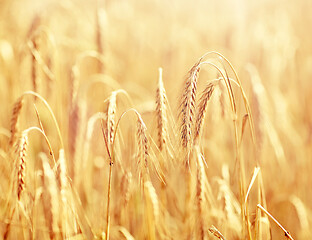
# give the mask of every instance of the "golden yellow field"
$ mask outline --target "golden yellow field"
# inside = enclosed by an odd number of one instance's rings
[[[0,239],[150,239],[216,239],[227,240],[312,239],[312,233],[312,107],[312,14],[312,0],[289,1],[285,0],[194,0],[147,0],[89,0],[43,0],[1,0],[0,5],[0,180]]]

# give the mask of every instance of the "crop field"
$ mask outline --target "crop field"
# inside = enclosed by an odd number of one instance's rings
[[[78,240],[85,239],[114,240],[124,239],[171,240],[176,239],[229,240],[312,239],[312,32],[312,1],[262,0],[169,0],[92,0],[88,1],[78,0],[0,0],[0,239],[56,239]]]

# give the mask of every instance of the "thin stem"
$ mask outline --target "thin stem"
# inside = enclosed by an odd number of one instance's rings
[[[294,240],[290,234],[276,219],[264,208],[259,204],[256,206],[260,209],[269,217],[284,231],[286,237],[292,240]]]
[[[112,170],[113,160],[111,156],[111,154],[109,150],[108,143],[106,135],[104,131],[104,127],[103,120],[101,120],[101,126],[104,139],[106,148],[109,158],[109,177],[108,182],[107,205],[107,211],[106,228],[106,240],[109,240],[110,220],[110,206],[111,188]],[[113,148],[112,151],[113,153]]]
[[[108,190],[108,194],[107,211],[107,217],[106,222],[107,220],[106,233],[106,240],[109,240],[110,221],[110,204],[111,188],[112,171],[112,167],[113,165],[111,160],[109,170],[109,175]]]
[[[44,137],[47,143],[50,153],[50,154],[52,157],[54,163],[56,166],[56,162],[53,150],[52,151],[51,145],[48,138],[47,137],[43,130],[37,127],[30,127],[25,130],[24,131],[27,135],[30,131],[35,130],[36,130],[40,132]]]
[[[43,127],[43,125],[41,121],[40,116],[35,104],[34,105],[34,106],[36,114],[40,128],[45,135],[46,135],[45,131]],[[50,155],[53,156],[54,156],[54,154],[53,150],[49,141],[46,141],[48,145],[50,151]]]
[[[61,145],[61,148],[64,149],[64,146],[62,138],[61,132],[56,119],[54,114],[51,108],[47,102],[42,96],[35,92],[31,91],[27,91],[23,93],[22,96],[27,95],[31,95],[35,96],[41,100],[47,108],[50,113],[55,124],[60,141]]]
[[[253,118],[252,116],[250,107],[249,103],[247,99],[247,97],[244,90],[243,91],[242,85],[237,73],[234,68],[233,66],[227,58],[221,54],[213,51],[212,54],[215,54],[222,58],[221,59],[225,60],[230,67],[233,72],[238,83],[243,97],[245,107],[248,114],[250,129],[251,129],[251,133],[254,145],[255,147],[256,139],[255,141],[255,136],[254,131],[255,133],[254,126]]]

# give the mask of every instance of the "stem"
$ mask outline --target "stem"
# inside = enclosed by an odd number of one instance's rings
[[[37,127],[30,127],[25,130],[24,131],[27,135],[30,131],[35,130],[36,130],[40,132],[44,137],[47,143],[50,153],[50,154],[52,157],[54,163],[56,166],[56,162],[53,150],[52,151],[51,145],[46,135],[43,130]]]
[[[110,221],[110,203],[111,189],[111,185],[112,171],[112,167],[113,163],[114,162],[110,161],[109,174],[108,190],[108,194],[107,211],[107,216],[106,223],[107,221],[106,232],[106,240],[109,240]]]
[[[108,143],[104,130],[104,128],[103,119],[101,122],[101,126],[104,139],[106,148],[109,158],[109,174],[108,185],[107,202],[107,211],[106,228],[106,232],[105,237],[106,235],[106,240],[109,240],[110,221],[110,206],[111,188],[112,170],[113,160],[111,156],[111,154],[109,150]],[[112,148],[112,153],[114,152],[113,149],[113,145]]]
[[[43,125],[41,121],[40,116],[35,104],[34,105],[35,111],[37,116],[38,122],[40,126],[40,128],[45,135],[46,135],[45,131],[43,127]],[[50,151],[50,155],[53,156],[54,162],[55,163],[54,153],[53,151],[50,143],[47,139],[46,137],[46,141],[48,145]]]
[[[288,239],[294,240],[290,234],[276,219],[264,208],[259,204],[258,203],[257,208],[261,209],[268,217],[269,217],[284,231],[285,235]]]
[[[230,67],[233,72],[238,83],[243,97],[245,108],[248,114],[250,129],[251,129],[251,133],[254,145],[254,147],[256,147],[255,144],[256,142],[254,132],[255,132],[254,127],[253,118],[251,112],[250,106],[248,101],[245,92],[242,87],[242,85],[237,73],[234,68],[233,66],[227,58],[221,54],[217,52],[213,51],[208,53],[209,54],[214,54],[218,55],[222,59],[226,61],[226,62]]]
[[[28,95],[32,95],[35,96],[41,100],[47,108],[50,113],[55,124],[60,141],[61,145],[61,148],[64,149],[64,146],[61,134],[61,132],[56,119],[51,108],[47,102],[42,96],[35,92],[31,91],[27,91],[23,93],[22,96]]]

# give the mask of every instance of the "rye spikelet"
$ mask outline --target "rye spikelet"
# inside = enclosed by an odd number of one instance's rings
[[[194,134],[194,143],[197,144],[198,142],[198,140],[201,130],[203,124],[208,102],[212,95],[214,88],[214,87],[213,83],[209,83],[203,92],[199,102],[199,104],[196,118]]]
[[[117,92],[115,91],[113,91],[109,99],[107,110],[107,132],[109,145],[112,145],[113,141],[114,134],[115,128],[115,124],[116,106],[116,100]]]
[[[167,138],[167,118],[166,109],[167,109],[166,105],[167,99],[165,89],[163,85],[162,74],[162,68],[159,68],[159,78],[158,85],[156,93],[156,112],[158,131],[158,147],[161,152],[166,144]]]
[[[16,137],[16,135],[18,131],[18,121],[22,106],[23,106],[23,101],[24,99],[22,95],[15,103],[13,109],[11,120],[10,130],[11,134],[9,142],[9,146],[12,147],[14,144]]]
[[[18,182],[17,186],[18,186],[17,192],[18,200],[20,200],[22,192],[24,191],[25,187],[25,180],[26,162],[26,154],[28,142],[28,139],[27,132],[23,132],[21,137],[19,141],[18,148],[18,177],[17,175]]]

